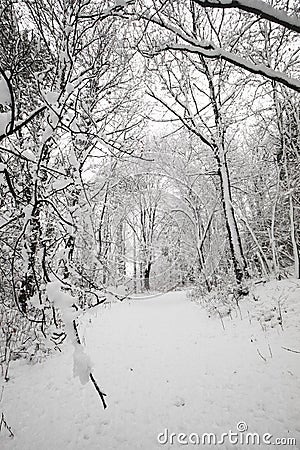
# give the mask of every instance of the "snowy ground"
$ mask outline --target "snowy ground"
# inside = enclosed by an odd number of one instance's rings
[[[248,432],[272,433],[271,443],[277,438],[296,438],[298,444],[272,447],[300,448],[300,354],[288,351],[282,346],[300,352],[299,308],[300,300],[300,283],[290,280],[257,287],[256,300],[244,300],[241,304],[241,312],[224,319],[225,332],[219,318],[211,318],[195,303],[187,299],[185,292],[177,292],[142,300],[133,300],[113,305],[111,309],[90,310],[81,324],[81,337],[94,363],[94,375],[107,397],[108,408],[104,411],[92,384],[83,385],[72,375],[72,346],[66,344],[63,354],[51,357],[44,363],[31,366],[24,362],[18,362],[11,368],[11,379],[5,386],[0,408],[15,434],[12,440],[5,429],[0,433],[0,448],[18,450],[124,450],[170,448],[209,448],[208,445],[180,445],[174,437],[175,444],[158,444],[157,435],[167,429],[172,433],[186,433],[188,439],[191,433],[216,433],[219,437],[230,430],[236,432],[237,423],[244,421],[248,426]],[[226,439],[224,444],[210,447],[226,449],[271,448],[266,445],[232,445]],[[283,331],[278,322],[276,306],[280,297]]]

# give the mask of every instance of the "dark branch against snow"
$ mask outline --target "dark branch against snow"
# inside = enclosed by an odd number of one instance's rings
[[[173,43],[157,49],[155,49],[154,54],[167,50],[179,50],[199,54],[206,58],[216,59],[219,58],[224,60],[251,73],[263,76],[272,81],[276,81],[295,91],[300,92],[300,80],[290,77],[283,72],[271,69],[264,64],[256,64],[248,60],[229,51],[217,47],[213,42],[205,40],[200,40],[195,38],[173,23],[164,21],[161,17],[153,16],[148,13],[144,13],[142,17],[147,20],[152,22],[174,33],[178,37],[182,39],[185,43]]]
[[[295,32],[300,33],[300,19],[295,16],[289,16],[285,11],[276,9],[269,4],[261,0],[192,0],[197,4],[203,7],[219,8],[223,9],[232,8],[237,8],[241,10],[255,14],[261,18],[266,19],[272,22],[280,25]]]

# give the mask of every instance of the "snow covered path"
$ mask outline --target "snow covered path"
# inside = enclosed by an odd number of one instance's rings
[[[156,436],[167,428],[171,433],[216,433],[219,437],[230,430],[236,432],[237,423],[243,421],[248,424],[248,432],[271,433],[275,438],[292,437],[297,439],[298,446],[286,445],[285,448],[300,448],[300,382],[299,355],[285,351],[281,347],[289,338],[288,332],[284,337],[278,332],[267,335],[255,324],[237,317],[224,320],[225,332],[219,319],[209,319],[204,311],[186,298],[185,293],[175,292],[151,299],[135,300],[115,305],[110,309],[90,312],[81,326],[81,335],[94,364],[94,375],[107,397],[108,408],[104,411],[95,391],[91,385],[82,386],[77,378],[72,377],[72,351],[70,347],[62,356],[55,356],[42,365],[29,366],[24,364],[14,367],[13,378],[5,388],[1,409],[17,435],[13,440],[0,435],[0,448],[19,450],[124,450],[170,448],[182,448],[179,443],[160,445]],[[213,448],[271,448],[266,446],[231,445],[225,439],[225,444]],[[189,444],[188,448],[210,448]],[[257,348],[266,360],[258,355]]]

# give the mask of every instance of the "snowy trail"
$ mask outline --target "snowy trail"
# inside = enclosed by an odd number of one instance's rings
[[[267,338],[261,335],[258,327],[238,318],[225,320],[225,332],[220,321],[216,319],[209,319],[204,311],[186,298],[185,293],[175,292],[151,299],[130,301],[114,305],[111,309],[91,312],[81,327],[82,338],[93,361],[95,378],[107,396],[108,408],[104,411],[91,385],[81,386],[78,380],[72,378],[71,349],[61,356],[52,358],[44,364],[31,367],[23,365],[16,367],[13,380],[6,386],[3,399],[6,418],[17,432],[14,440],[0,438],[0,448],[19,450],[51,449],[124,450],[170,448],[183,448],[179,443],[160,445],[157,440],[157,435],[167,429],[172,433],[215,433],[219,436],[231,430],[235,432],[237,423],[244,420],[248,425],[248,431],[263,434],[268,432],[277,437],[296,437],[299,445],[284,448],[300,448],[299,381],[300,372],[298,358],[281,349],[282,339],[278,332]],[[257,446],[233,445],[228,443],[213,448],[271,448],[266,445]],[[266,356],[269,342],[272,346],[273,358]],[[267,357],[266,363],[257,353],[257,348]],[[189,448],[209,448],[208,446],[184,445]]]

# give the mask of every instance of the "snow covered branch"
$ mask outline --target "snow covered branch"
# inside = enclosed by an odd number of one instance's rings
[[[168,50],[179,50],[198,54],[206,58],[215,59],[219,58],[224,60],[251,73],[264,76],[266,78],[272,81],[276,81],[295,91],[300,92],[300,81],[294,78],[292,78],[280,71],[274,70],[261,63],[260,64],[256,64],[245,58],[218,47],[211,41],[197,39],[183,29],[169,21],[168,22],[157,16],[144,13],[143,18],[158,25],[167,30],[172,32],[176,36],[184,41],[183,43],[174,43],[163,46],[160,48],[156,48],[153,54]]]
[[[229,62],[234,65],[254,74],[261,75],[273,81],[276,81],[296,91],[300,92],[300,81],[296,79],[291,78],[284,73],[270,68],[263,64],[256,64],[230,52],[219,48],[211,44],[211,49],[207,49],[200,41],[198,45],[174,44],[166,47],[165,50],[179,50],[191,53],[196,53],[208,58],[214,59],[219,58]]]
[[[264,1],[260,0],[194,0],[194,4],[195,3],[203,7],[218,8],[222,9],[233,8],[237,8],[244,11],[252,13],[264,19],[266,19],[272,22],[280,25],[295,32],[300,33],[300,19],[295,16],[289,16],[285,11],[276,9],[272,6]]]

